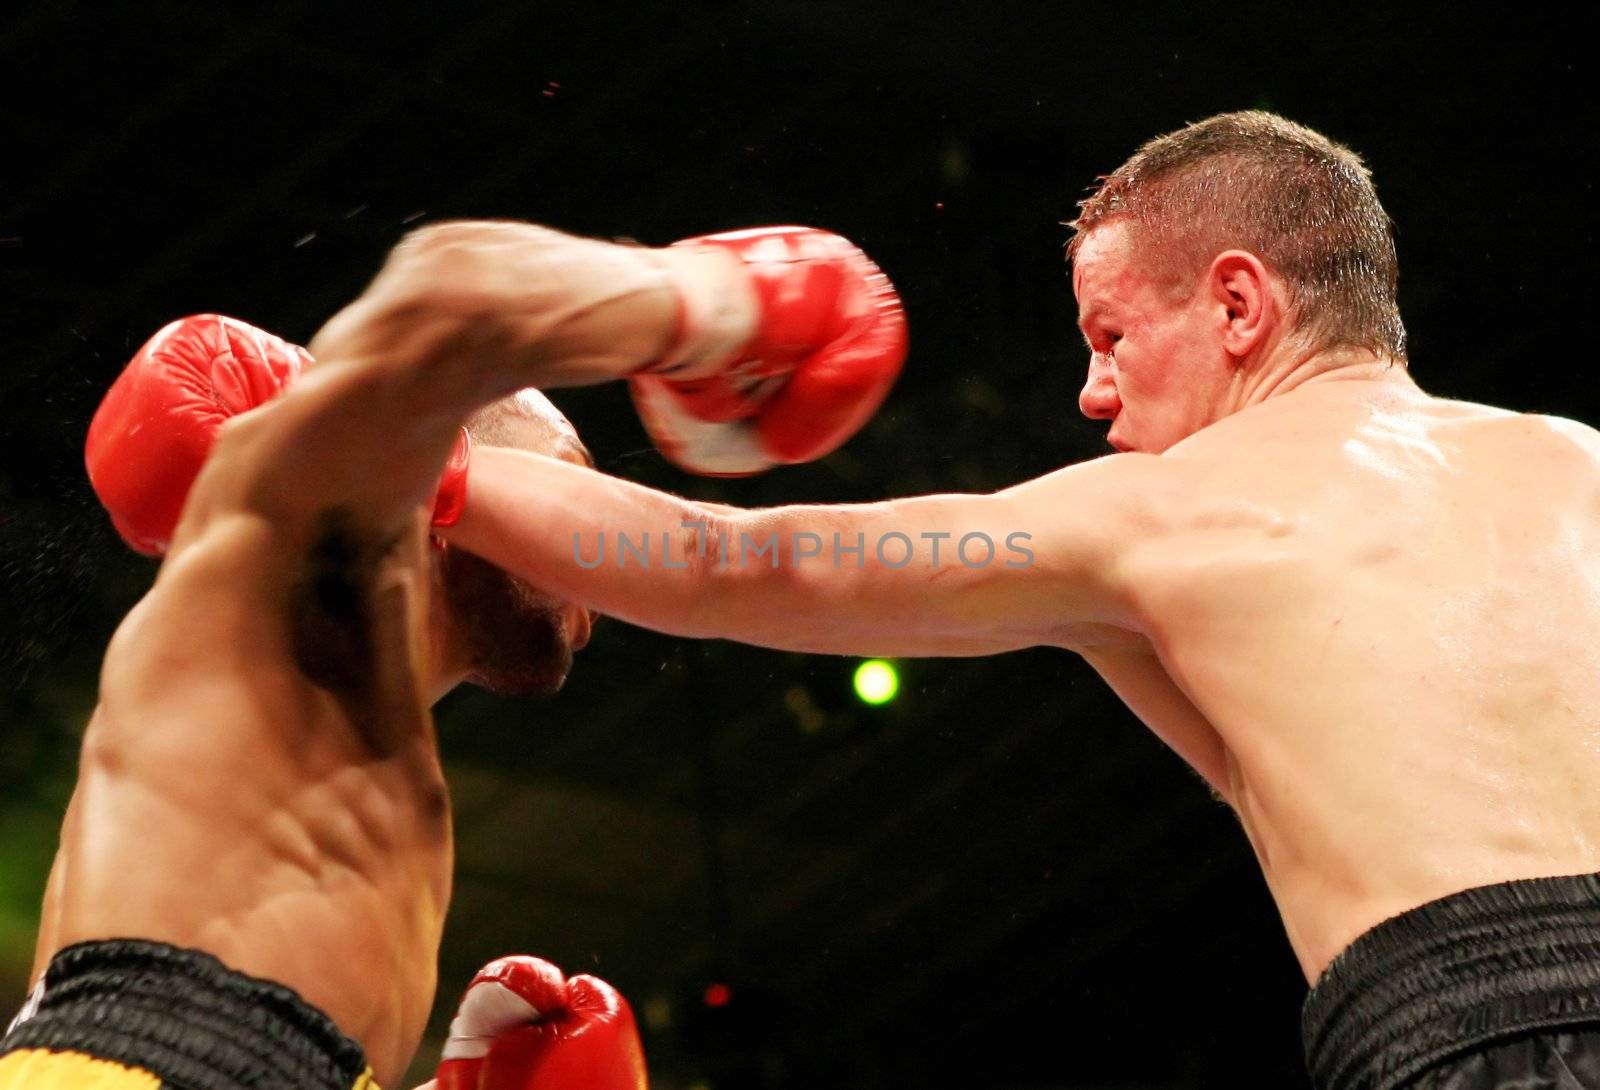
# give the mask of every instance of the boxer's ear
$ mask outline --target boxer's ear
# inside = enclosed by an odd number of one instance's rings
[[[1259,347],[1280,319],[1280,313],[1272,287],[1271,275],[1259,258],[1244,250],[1230,250],[1217,255],[1207,271],[1205,290],[1218,315],[1222,347],[1233,357],[1242,361]]]

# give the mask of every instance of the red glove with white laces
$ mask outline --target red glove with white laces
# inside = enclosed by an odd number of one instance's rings
[[[807,227],[771,227],[696,237],[674,244],[674,248],[721,249],[739,260],[743,273],[731,284],[712,284],[699,277],[678,276],[682,323],[677,346],[667,357],[629,380],[636,406],[653,441],[668,459],[688,471],[708,476],[744,476],[781,464],[810,461],[832,452],[856,432],[880,406],[898,374],[907,351],[907,330],[899,298],[886,276],[856,246],[838,235]]]
[[[306,350],[238,320],[210,313],[177,320],[157,332],[136,354],[106,394],[91,423],[84,455],[91,483],[121,536],[134,550],[156,557],[166,552],[191,487],[209,455],[223,423],[282,394],[313,361]],[[464,497],[467,448],[465,431],[441,480],[435,507],[435,524],[446,525],[458,518]]]
[[[436,1076],[437,1090],[647,1090],[647,1079],[642,1048],[629,1004],[610,984],[585,974],[568,979],[551,963],[527,955],[497,959],[479,971],[467,988],[452,1024]]]

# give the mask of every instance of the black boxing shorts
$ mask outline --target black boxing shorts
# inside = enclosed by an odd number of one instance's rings
[[[235,972],[207,953],[138,939],[81,943],[61,950],[50,962],[41,984],[0,1042],[0,1090],[289,1090],[378,1090],[360,1045],[340,1032],[331,1020],[286,987]]]
[[[1312,1084],[1319,1090],[1536,1090],[1592,1090],[1600,1086],[1600,873],[1568,877],[1522,880],[1469,889],[1401,913],[1364,933],[1334,959],[1309,993],[1302,1014],[1303,1037]]]

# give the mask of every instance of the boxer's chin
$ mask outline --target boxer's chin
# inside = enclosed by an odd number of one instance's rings
[[[572,666],[573,652],[560,603],[482,559],[460,550],[449,550],[442,559],[445,592],[459,638],[474,663],[467,679],[470,683],[502,695],[524,698],[550,697],[561,688]]]

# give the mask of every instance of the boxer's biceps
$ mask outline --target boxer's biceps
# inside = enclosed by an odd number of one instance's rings
[[[1006,512],[1002,520],[1027,534],[1028,564],[1036,594],[1027,600],[1029,608],[1060,610],[1054,642],[1072,647],[1079,632],[1093,633],[1097,625],[1132,631],[1138,626],[1126,559],[1138,544],[1161,532],[1163,517],[1156,513],[1177,483],[1153,455],[1121,454],[1074,465],[999,493],[991,498]]]
[[[827,646],[806,648],[841,653],[897,653],[913,655],[986,654],[1056,642],[1056,630],[1072,619],[1059,586],[1060,575],[1049,563],[1038,563],[1040,541],[1014,504],[995,496],[946,493],[856,506],[776,509],[762,514],[792,559],[770,575],[769,584],[787,599],[771,601],[769,612],[812,622]]]
[[[1121,618],[1108,578],[1110,549],[1104,528],[1091,519],[1065,514],[1058,506],[1019,502],[1014,497],[1003,494],[966,496],[945,503],[932,522],[947,531],[952,550],[930,584],[934,604],[947,620],[975,635],[984,634],[1018,648],[1039,645],[1072,646],[1081,634]]]

